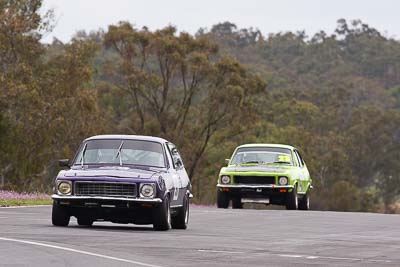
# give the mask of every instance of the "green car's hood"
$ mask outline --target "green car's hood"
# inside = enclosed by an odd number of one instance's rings
[[[224,167],[221,171],[228,173],[231,172],[259,172],[278,173],[283,173],[287,172],[294,167],[292,166],[271,166],[261,165],[253,166],[255,165],[249,166],[243,166],[238,165],[240,166],[232,166]]]

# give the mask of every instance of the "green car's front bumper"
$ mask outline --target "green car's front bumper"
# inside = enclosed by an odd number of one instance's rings
[[[253,203],[276,204],[281,205],[285,203],[287,198],[288,193],[292,192],[294,185],[278,185],[272,184],[264,185],[242,184],[217,184],[218,190],[233,197],[240,197],[242,203]]]
[[[267,185],[257,185],[239,184],[217,184],[217,187],[220,188],[261,188],[280,189],[285,189],[290,190],[288,189],[293,189],[293,186],[291,185],[273,185],[275,184]]]

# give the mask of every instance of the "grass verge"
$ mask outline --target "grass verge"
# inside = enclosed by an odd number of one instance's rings
[[[48,205],[52,204],[52,200],[50,199],[1,199],[0,197],[0,207],[20,206],[24,206],[43,205]]]
[[[47,205],[52,203],[52,199],[51,199],[50,195],[42,193],[22,193],[13,191],[1,190],[0,191],[0,207],[19,206],[43,205]]]

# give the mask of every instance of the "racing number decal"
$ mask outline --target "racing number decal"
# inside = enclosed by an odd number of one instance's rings
[[[278,161],[281,162],[290,162],[290,156],[288,155],[279,155],[278,157]]]
[[[174,180],[173,178],[174,183],[174,187],[173,200],[178,200],[179,193],[180,189],[180,177],[178,175],[174,175]]]
[[[174,189],[173,196],[173,200],[178,200],[179,196],[180,189],[182,188],[182,183],[181,178],[179,174],[181,169],[183,168],[183,164],[181,159],[179,153],[176,148],[172,143],[167,143],[168,150],[171,157],[173,167],[174,171],[173,178]]]

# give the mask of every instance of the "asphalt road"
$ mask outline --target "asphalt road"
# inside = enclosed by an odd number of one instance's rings
[[[0,208],[0,266],[189,266],[247,266],[400,266],[400,215],[304,211],[262,210],[224,210],[213,208],[192,207],[189,229],[185,230],[173,230],[166,232],[154,232],[151,227],[105,223],[95,223],[93,227],[79,227],[74,218],[68,228],[53,227],[50,222],[51,207]]]

